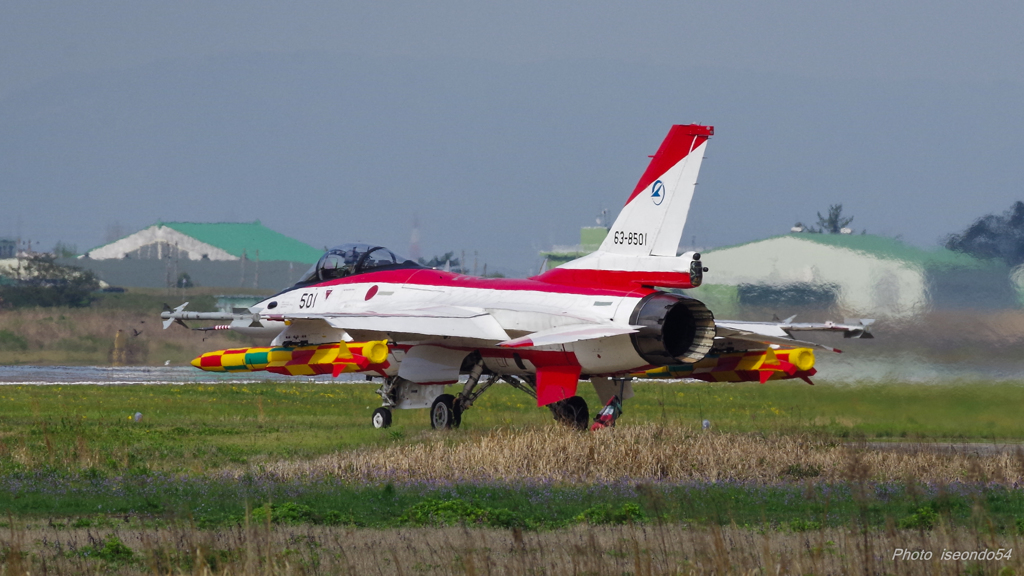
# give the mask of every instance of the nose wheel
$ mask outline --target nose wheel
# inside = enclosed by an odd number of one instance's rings
[[[391,426],[392,420],[392,416],[391,412],[388,408],[382,407],[375,410],[372,415],[372,425],[377,429],[387,428]]]

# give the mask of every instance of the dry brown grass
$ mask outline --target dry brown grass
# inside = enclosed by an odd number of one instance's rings
[[[476,435],[424,435],[422,441],[334,453],[307,461],[287,461],[265,464],[265,469],[285,477],[326,474],[353,480],[451,480],[455,481],[536,479],[572,482],[732,480],[767,481],[808,477],[826,481],[849,479],[850,462],[855,454],[868,479],[900,481],[909,478],[942,482],[987,480],[1001,482],[1024,478],[1024,456],[1007,449],[989,454],[960,450],[937,450],[930,444],[903,445],[897,450],[837,443],[834,439],[822,439],[807,435],[719,433],[674,426],[642,425],[619,427],[595,433],[570,433],[559,427],[497,429]]]
[[[126,359],[128,364],[147,364],[162,365],[166,359],[180,365],[210,350],[239,346],[241,341],[229,339],[224,333],[198,333],[176,326],[163,331],[158,309],[150,313],[115,309],[97,309],[36,308],[0,312],[0,330],[6,330],[26,340],[28,350],[0,349],[0,364],[81,364],[110,365],[115,335],[119,329],[126,334],[129,354]]]
[[[278,575],[335,574],[544,575],[780,574],[1019,574],[1023,569],[1019,537],[989,535],[961,529],[920,532],[896,530],[866,532],[848,529],[829,529],[804,533],[780,532],[763,533],[734,527],[693,528],[679,525],[596,527],[582,525],[566,530],[543,532],[457,528],[425,528],[380,530],[313,527],[244,527],[206,532],[186,526],[147,530],[67,530],[42,527],[0,531],[0,575],[44,574],[155,574]],[[113,536],[117,537],[133,551],[134,562],[115,564],[81,557],[77,552]],[[994,550],[1014,548],[1010,560],[979,562],[941,561],[942,550]],[[932,551],[931,561],[893,560],[896,548]]]

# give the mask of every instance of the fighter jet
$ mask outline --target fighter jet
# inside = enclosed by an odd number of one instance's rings
[[[804,378],[813,373],[813,355],[787,353],[783,361],[774,349],[834,349],[793,339],[786,330],[813,329],[813,325],[781,327],[779,323],[716,322],[711,310],[698,299],[665,290],[697,288],[706,271],[697,252],[676,255],[712,126],[673,125],[597,251],[527,279],[483,278],[424,267],[380,245],[347,243],[328,250],[297,284],[260,302],[241,315],[187,312],[184,305],[163,313],[164,327],[187,320],[231,320],[211,329],[231,329],[272,339],[268,347],[215,351],[196,359],[192,364],[211,371],[265,370],[282,374],[334,374],[361,372],[380,380],[381,407],[374,411],[371,424],[380,429],[391,425],[393,409],[428,408],[433,429],[458,427],[464,413],[492,386],[506,383],[533,397],[539,407],[549,407],[556,419],[584,430],[590,423],[589,407],[577,393],[579,382],[589,380],[604,406],[592,427],[613,426],[624,401],[632,396],[632,378],[682,365],[698,375],[716,372],[700,362],[739,352],[761,359],[750,373]],[[458,395],[445,392],[464,375],[467,381]],[[866,325],[840,327],[849,334],[866,335]]]

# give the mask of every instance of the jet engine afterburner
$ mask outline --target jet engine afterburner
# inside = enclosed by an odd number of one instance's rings
[[[701,360],[712,348],[715,335],[714,315],[702,302],[689,297],[661,292],[656,292],[645,297],[638,303],[630,317],[630,324],[644,326],[638,332],[631,335],[632,342],[639,355],[650,364],[658,366],[678,364],[690,364]]]

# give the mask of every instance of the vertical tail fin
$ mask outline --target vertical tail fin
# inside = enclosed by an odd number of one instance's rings
[[[707,141],[714,131],[712,126],[690,125],[673,125],[598,250],[549,270],[534,278],[542,281],[559,284],[630,288],[637,286],[679,288],[691,288],[701,285],[704,270],[698,254],[691,252],[677,258],[676,254],[686,220]]]
[[[675,256],[687,217],[707,140],[715,132],[712,126],[691,125],[673,125],[617,218],[600,248],[601,252],[641,256]]]

